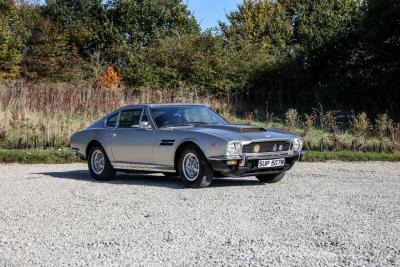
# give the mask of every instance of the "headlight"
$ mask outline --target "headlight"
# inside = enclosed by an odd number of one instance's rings
[[[296,138],[294,139],[293,140],[293,150],[294,152],[298,152],[301,151],[303,144],[303,140],[300,138]]]
[[[240,155],[241,153],[242,146],[240,142],[236,141],[232,141],[228,143],[226,151],[226,155],[232,156],[233,155]]]

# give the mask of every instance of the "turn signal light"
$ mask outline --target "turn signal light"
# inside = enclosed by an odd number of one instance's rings
[[[229,160],[228,162],[227,160],[227,165],[231,166],[235,166],[238,165],[238,161],[236,160]]]

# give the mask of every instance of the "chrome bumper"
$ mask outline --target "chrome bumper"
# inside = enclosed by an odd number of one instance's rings
[[[225,156],[219,157],[211,157],[207,159],[214,171],[223,175],[224,176],[251,176],[260,174],[274,173],[278,173],[284,171],[290,170],[296,161],[298,161],[304,156],[304,152],[300,152],[292,154],[264,155],[245,155],[230,157]],[[279,158],[285,158],[286,164],[282,166],[271,168],[266,168],[258,169],[258,160],[278,159]]]

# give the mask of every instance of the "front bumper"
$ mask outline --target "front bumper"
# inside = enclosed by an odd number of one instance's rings
[[[247,156],[228,157],[224,156],[220,157],[214,157],[208,158],[208,161],[215,172],[220,174],[223,176],[234,176],[238,177],[258,175],[278,173],[290,170],[296,161],[298,161],[304,156],[304,152],[297,153],[291,154],[271,155]],[[283,166],[268,168],[258,168],[258,160],[280,159],[285,157],[285,165]],[[231,165],[227,163],[233,160],[237,160],[238,164],[236,165]]]
[[[71,152],[80,157],[81,158],[79,159],[86,160],[86,155],[81,152],[80,152],[79,148],[73,147],[71,147],[69,148],[70,152]]]

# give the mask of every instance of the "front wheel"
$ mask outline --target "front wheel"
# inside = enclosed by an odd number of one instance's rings
[[[88,164],[90,175],[96,180],[102,181],[111,180],[115,175],[115,171],[102,147],[98,146],[94,146],[89,150]]]
[[[214,174],[206,158],[200,149],[193,145],[188,145],[183,151],[180,156],[178,165],[179,173],[181,180],[188,186],[192,188],[203,188],[209,186],[213,180]]]
[[[255,177],[260,181],[264,183],[276,183],[283,179],[286,173],[287,172],[280,172],[282,173],[275,174],[271,174],[259,175]]]

